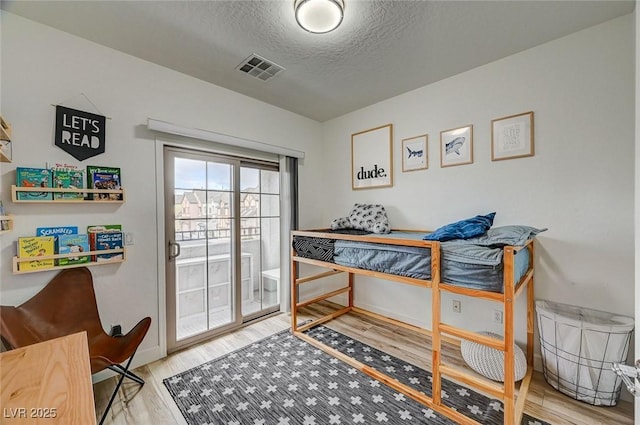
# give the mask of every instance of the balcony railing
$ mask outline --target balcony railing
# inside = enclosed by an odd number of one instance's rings
[[[188,230],[176,231],[175,234],[176,241],[188,241],[195,240],[214,239],[229,238],[231,235],[231,229],[213,229],[211,230]],[[252,236],[260,236],[260,227],[248,227],[240,229],[241,237]]]

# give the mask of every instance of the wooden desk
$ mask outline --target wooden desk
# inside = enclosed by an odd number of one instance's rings
[[[53,424],[80,425],[96,424],[96,419],[87,340],[86,333],[82,332],[5,352],[0,354],[0,424],[7,425],[29,424],[34,425],[49,425]]]

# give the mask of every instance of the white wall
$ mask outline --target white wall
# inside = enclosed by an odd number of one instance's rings
[[[13,124],[13,163],[0,167],[2,199],[8,211],[16,215],[14,232],[1,237],[0,303],[10,305],[21,303],[33,295],[54,276],[55,271],[13,276],[11,269],[16,237],[34,234],[37,226],[78,225],[81,229],[90,224],[121,223],[126,232],[134,232],[135,244],[128,248],[128,260],[123,264],[92,267],[100,314],[107,331],[111,323],[122,323],[125,331],[147,314],[154,321],[138,355],[140,360],[156,358],[160,353],[158,319],[159,281],[157,251],[155,134],[145,129],[148,117],[305,151],[307,156],[300,166],[301,202],[302,225],[317,221],[318,201],[315,195],[319,190],[314,178],[322,173],[320,124],[316,122],[241,95],[2,11],[2,115]],[[46,162],[85,165],[105,165],[121,167],[127,202],[120,206],[75,204],[69,205],[26,205],[10,203],[10,185],[15,183],[15,166],[44,167]],[[106,153],[80,163],[53,144],[55,110],[52,103],[92,110],[82,93],[104,114],[108,116]]]
[[[536,297],[634,316],[634,262],[633,212],[634,140],[634,50],[633,15],[628,15],[373,105],[325,123],[323,127],[328,169],[324,177],[332,192],[325,192],[324,226],[333,218],[347,215],[354,202],[382,203],[386,206],[393,228],[432,229],[453,221],[496,210],[495,225],[522,224],[550,228],[538,238],[536,265]],[[350,134],[388,123],[394,123],[394,187],[353,191],[351,187]],[[355,295],[356,303],[383,314],[430,327],[430,292],[421,288],[358,277]],[[491,162],[491,119],[529,111],[535,112],[535,157]],[[440,168],[439,132],[468,124],[474,125],[474,164]],[[472,328],[499,331],[500,327],[491,323],[492,304],[462,297],[462,314],[451,313],[451,299],[443,297],[443,318],[453,324],[473,323]],[[401,173],[400,140],[425,133],[429,135],[429,170]],[[517,341],[525,341],[526,322],[518,322]]]

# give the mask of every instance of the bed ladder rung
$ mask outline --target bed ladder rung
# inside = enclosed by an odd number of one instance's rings
[[[324,323],[344,314],[349,312],[352,309],[349,307],[344,307],[344,308],[336,311],[325,316],[321,317],[303,325],[298,326],[297,323],[294,327],[293,332],[303,332],[308,329],[312,328],[320,324]]]
[[[489,380],[449,366],[441,364],[440,367],[440,371],[442,374],[452,378],[464,384],[470,385],[472,388],[484,391],[501,400],[504,400],[504,386]]]
[[[296,308],[301,308],[314,303],[324,300],[343,293],[351,291],[351,287],[345,287],[340,289],[327,293],[321,295],[308,300],[302,302],[296,303]]]
[[[503,340],[490,337],[442,323],[439,324],[440,334],[448,334],[463,339],[479,343],[492,348],[502,351],[506,351],[506,345]]]
[[[337,274],[344,273],[343,271],[337,270],[333,270],[325,272],[324,272],[314,275],[299,278],[295,280],[295,284],[298,285],[316,280]]]

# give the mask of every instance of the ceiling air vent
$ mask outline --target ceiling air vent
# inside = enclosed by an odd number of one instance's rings
[[[255,54],[252,54],[239,65],[236,69],[261,80],[266,81],[272,78],[285,69],[278,65]]]

